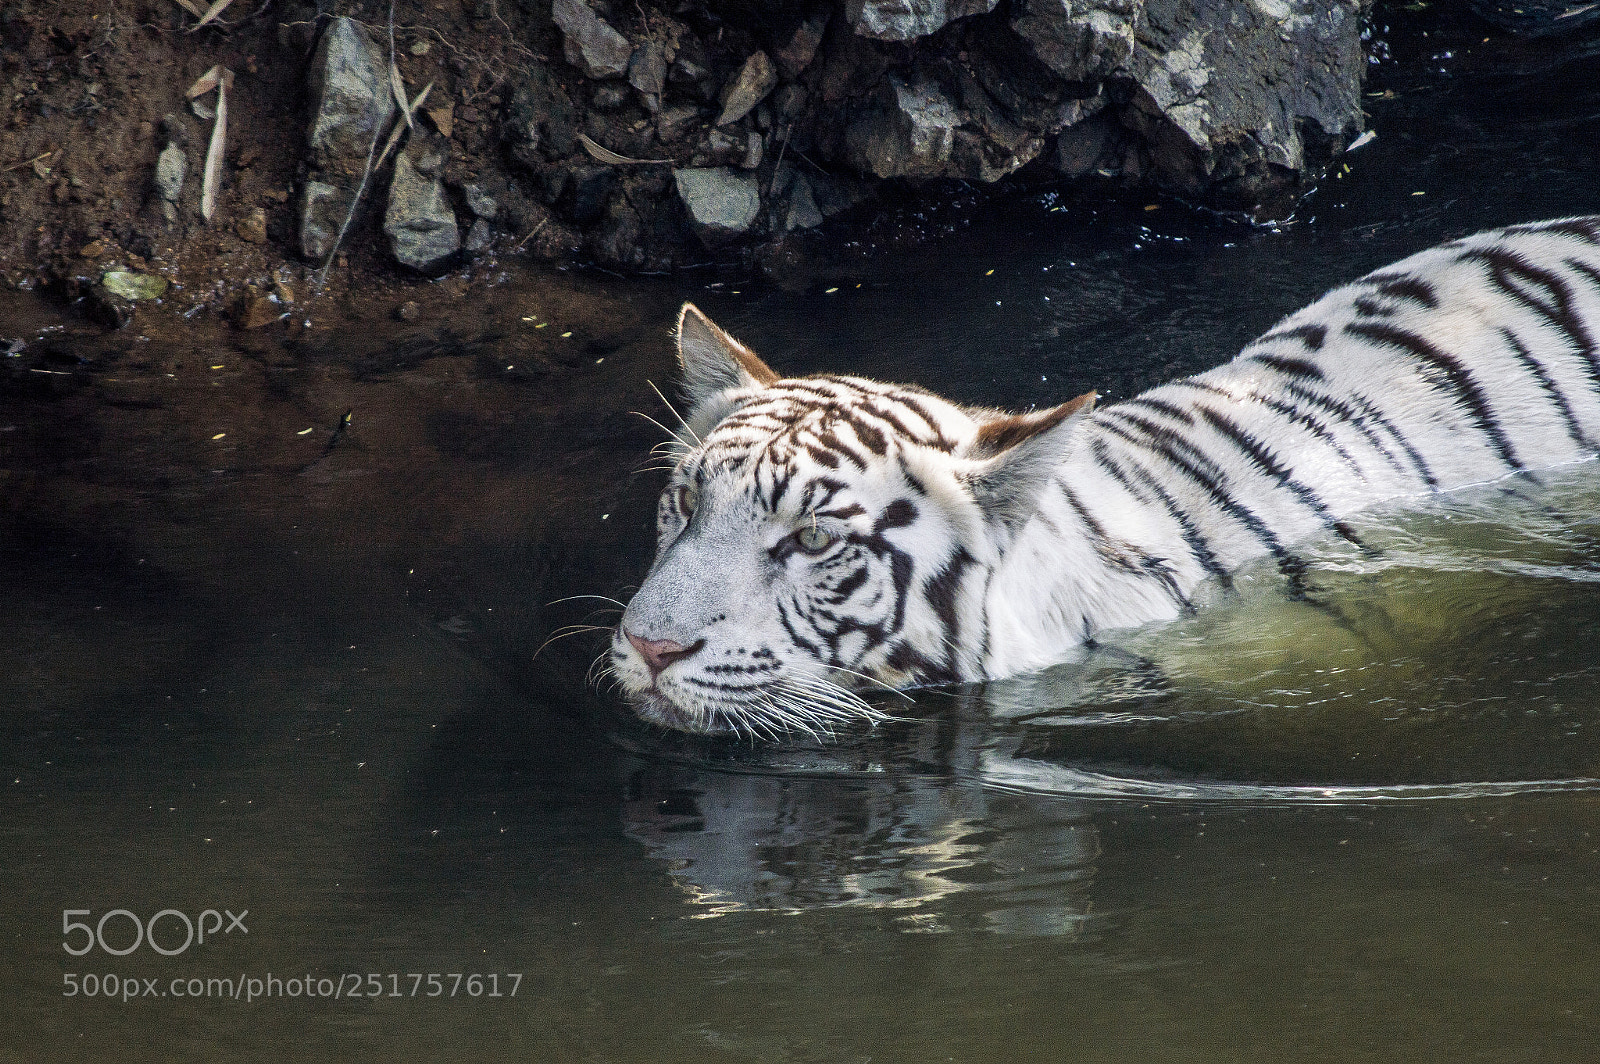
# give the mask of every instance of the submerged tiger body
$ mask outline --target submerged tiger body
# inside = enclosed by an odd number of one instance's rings
[[[794,729],[817,732],[875,713],[855,690],[991,679],[1053,664],[1103,631],[1179,617],[1208,582],[1225,588],[1238,565],[1269,554],[1296,588],[1302,571],[1293,544],[1323,532],[1359,542],[1343,517],[1372,504],[1591,458],[1600,450],[1600,217],[1583,217],[1486,232],[1423,252],[1338,289],[1282,322],[1225,364],[1096,411],[1093,393],[1047,411],[1018,415],[959,406],[919,389],[842,375],[784,379],[688,305],[679,320],[679,348],[689,406],[678,465],[660,502],[658,556],[615,633],[609,666],[643,718],[683,730],[771,735]]]

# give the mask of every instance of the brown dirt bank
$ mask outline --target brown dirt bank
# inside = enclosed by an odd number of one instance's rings
[[[1357,0],[1274,21],[1241,0],[1212,8],[1179,0],[1097,0],[1084,9],[1016,0],[902,4],[878,0],[611,2],[607,0],[236,0],[204,27],[175,0],[116,0],[76,8],[48,0],[13,0],[0,15],[0,85],[6,100],[0,163],[0,274],[11,288],[48,288],[117,324],[137,309],[97,286],[108,269],[166,278],[158,306],[189,316],[218,314],[247,327],[293,318],[291,300],[415,282],[418,272],[493,279],[497,257],[592,263],[630,273],[723,263],[799,285],[880,220],[882,205],[947,198],[952,186],[1076,179],[1096,195],[1163,189],[1200,203],[1281,211],[1359,127]],[[214,210],[207,221],[201,203],[216,93],[189,100],[185,91],[213,66],[233,72]],[[364,162],[396,111],[386,74],[391,47],[401,91],[413,102],[428,89],[406,137],[360,185]],[[347,29],[338,91],[329,88],[327,39],[336,25]],[[1293,86],[1289,96],[1234,91],[1234,76]],[[350,227],[328,257],[354,188],[364,189]],[[1195,20],[1216,17],[1231,27],[1220,38]],[[320,140],[316,125],[334,111],[335,132]],[[1329,79],[1296,71],[1302,55]],[[364,81],[348,68],[370,52]]]

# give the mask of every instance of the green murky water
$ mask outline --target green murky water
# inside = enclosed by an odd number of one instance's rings
[[[964,399],[1023,407],[1098,388],[1113,398],[1215,361],[1327,286],[1449,236],[1494,224],[1600,209],[1600,69],[1592,54],[1432,58],[1418,52],[1375,76],[1399,96],[1370,106],[1380,136],[1278,233],[1196,218],[1176,206],[1096,212],[1053,198],[933,219],[951,232],[830,292],[605,282],[610,320],[556,378],[518,377],[532,334],[518,326],[542,291],[513,280],[482,305],[391,335],[335,332],[280,356],[251,336],[208,336],[207,359],[260,372],[293,435],[313,405],[360,412],[339,447],[252,466],[236,454],[196,473],[178,459],[194,440],[135,437],[56,396],[4,407],[7,536],[0,544],[0,863],[8,886],[0,910],[0,1060],[1197,1061],[1585,1060],[1600,1039],[1600,618],[1600,483],[1593,465],[1365,520],[1375,559],[1313,544],[1312,602],[1288,602],[1265,573],[1196,619],[1130,636],[1081,662],[981,690],[920,692],[896,724],[825,747],[706,744],[644,731],[582,681],[594,644],[581,636],[533,655],[551,630],[589,614],[572,593],[625,595],[647,558],[651,474],[636,475],[653,430],[627,415],[666,363],[665,328],[677,299],[693,298],[787,371],[842,368],[922,382]],[[549,416],[539,389],[567,394],[574,414]]]

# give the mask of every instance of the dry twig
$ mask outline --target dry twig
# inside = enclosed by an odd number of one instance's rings
[[[223,67],[217,84],[218,96],[215,120],[204,166],[202,189],[201,210],[202,216],[208,223],[214,214],[216,195],[220,182],[226,135],[228,94],[234,79],[233,71]]]
[[[56,151],[48,151],[32,158],[0,169],[0,173],[4,173],[39,163],[45,160],[49,159],[57,153]]]
[[[434,84],[431,80],[414,101],[402,104],[402,115],[395,120],[388,140],[373,169],[381,169],[405,129],[413,126],[413,115],[430,93]],[[404,101],[404,92],[400,90],[401,98]]]
[[[191,28],[189,32],[194,32],[216,19],[234,0],[216,0],[200,18],[196,25]]]

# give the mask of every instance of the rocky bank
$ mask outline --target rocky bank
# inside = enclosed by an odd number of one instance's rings
[[[1362,129],[1362,3],[1352,0],[404,0],[311,4],[304,0],[232,5],[207,23],[175,0],[135,0],[80,14],[25,0],[0,14],[0,68],[9,102],[0,175],[0,262],[12,285],[57,284],[91,299],[106,320],[123,321],[150,289],[107,287],[108,273],[168,278],[167,303],[223,309],[247,325],[285,318],[295,287],[440,273],[485,256],[515,253],[636,272],[732,261],[776,275],[820,233],[848,234],[883,205],[938,194],[952,181],[991,186],[1062,182],[1171,193],[1197,205],[1281,217]],[[214,67],[227,85],[198,92],[196,80]]]

